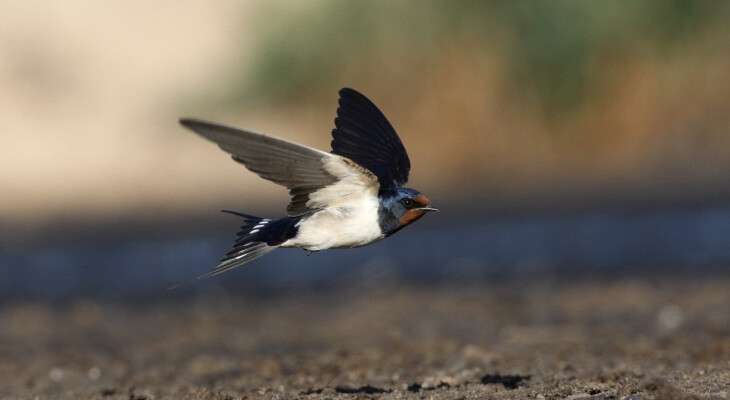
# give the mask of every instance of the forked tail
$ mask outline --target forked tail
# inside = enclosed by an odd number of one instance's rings
[[[272,222],[271,220],[257,217],[250,215],[228,210],[223,210],[223,212],[239,216],[244,221],[239,231],[234,245],[219,262],[217,266],[210,271],[196,278],[201,279],[218,275],[228,271],[234,268],[242,266],[276,249],[279,243],[269,243],[265,240],[266,232],[270,230],[269,226]]]
[[[276,249],[282,243],[295,236],[298,230],[296,224],[300,218],[296,217],[287,217],[276,220],[266,219],[238,212],[227,210],[221,211],[241,217],[244,221],[239,231],[234,245],[213,269],[196,277],[193,281],[215,276],[244,265]],[[169,288],[174,289],[183,285],[179,284]]]

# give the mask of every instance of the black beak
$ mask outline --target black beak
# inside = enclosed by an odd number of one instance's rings
[[[428,212],[439,212],[440,210],[436,208],[430,207],[421,207],[417,209]]]

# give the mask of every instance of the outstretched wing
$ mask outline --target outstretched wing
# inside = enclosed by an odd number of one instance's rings
[[[404,147],[396,132],[382,112],[364,95],[350,88],[342,88],[339,93],[339,104],[333,132],[332,153],[346,157],[372,172],[377,176],[380,183],[380,190],[388,190],[407,183],[410,167],[410,160]]]
[[[202,136],[216,143],[223,150],[232,155],[233,159],[264,178],[288,188],[291,196],[291,201],[287,209],[289,215],[293,216],[305,214],[331,205],[337,202],[340,197],[356,191],[377,191],[377,179],[369,173],[345,158],[308,147],[260,134],[194,119],[180,119],[181,124]]]

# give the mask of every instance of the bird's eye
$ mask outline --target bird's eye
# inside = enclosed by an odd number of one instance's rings
[[[414,202],[412,199],[408,198],[405,198],[401,200],[401,204],[406,208],[410,208],[414,206]]]

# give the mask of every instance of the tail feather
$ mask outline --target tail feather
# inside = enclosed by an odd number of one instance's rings
[[[240,241],[242,237],[250,235],[253,227],[259,225],[263,222],[267,224],[270,220],[243,213],[230,210],[221,210],[222,212],[237,216],[243,218],[243,223],[239,231],[236,235],[237,237],[236,244]]]
[[[217,275],[252,261],[277,248],[276,244],[270,243],[266,240],[265,229],[271,220],[262,218],[247,214],[228,210],[222,210],[224,212],[238,216],[244,220],[239,231],[234,245],[232,249],[228,251],[215,268],[204,275],[208,277]]]
[[[276,220],[266,219],[228,210],[223,211],[241,217],[244,221],[239,231],[234,245],[220,261],[217,267],[208,274],[216,275],[247,263],[273,250],[286,241],[296,235],[298,231],[297,224],[301,218],[297,217],[287,217]]]
[[[244,220],[233,246],[212,270],[198,276],[190,282],[215,276],[244,265],[278,248],[280,244],[295,236],[298,231],[297,223],[301,217],[287,217],[276,220],[266,219],[230,210],[222,210],[223,212],[238,216]],[[184,284],[178,284],[169,289],[174,289]]]
[[[245,219],[261,219],[261,218],[248,214],[236,211],[223,209],[221,212],[230,214],[235,215],[241,217]]]
[[[279,246],[269,246],[265,243],[259,242],[249,242],[251,244],[235,252],[229,252],[227,256],[223,258],[215,268],[199,277],[198,279],[202,279],[219,275],[230,270],[244,265],[276,249]]]

